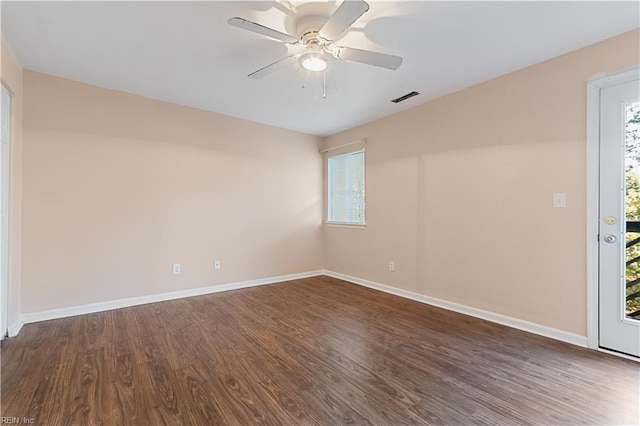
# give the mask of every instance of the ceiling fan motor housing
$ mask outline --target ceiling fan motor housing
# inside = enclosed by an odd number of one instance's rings
[[[299,18],[296,24],[296,29],[299,36],[300,40],[303,45],[308,45],[311,43],[320,43],[320,39],[318,37],[318,33],[320,29],[323,26],[327,19],[326,17],[314,15],[310,15]]]
[[[311,71],[323,71],[328,65],[327,57],[325,54],[325,42],[317,35],[328,18],[316,15],[309,15],[299,18],[296,24],[296,28],[300,39],[300,43],[305,47],[305,52],[298,58],[298,62],[302,68]]]

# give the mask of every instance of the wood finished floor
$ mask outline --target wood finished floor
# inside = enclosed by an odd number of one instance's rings
[[[383,425],[418,424],[639,424],[640,364],[429,306],[326,277],[319,277],[26,325],[18,337],[2,341],[2,416],[34,418],[38,425],[140,425],[273,424],[298,425],[368,424]]]

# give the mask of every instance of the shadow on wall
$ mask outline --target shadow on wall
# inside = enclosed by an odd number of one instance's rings
[[[24,128],[115,138],[126,142],[133,139],[191,146],[207,150],[215,150],[246,157],[277,159],[285,149],[303,152],[317,151],[320,143],[320,138],[205,111],[98,87],[30,71],[24,71],[25,107],[29,112],[24,121]]]
[[[330,147],[366,138],[367,228],[362,232],[332,228],[325,230],[325,268],[339,273],[586,336],[586,216],[586,83],[595,72],[614,72],[638,62],[638,31],[621,36],[484,83],[325,139],[325,146]],[[552,208],[552,195],[557,192],[567,194],[567,208]],[[395,271],[389,271],[389,261],[395,261]]]
[[[572,142],[584,144],[586,137],[585,111],[587,74],[568,85],[564,74],[553,70],[542,73],[526,69],[488,82],[357,128],[326,139],[331,146],[366,137],[367,141],[367,164],[420,155],[491,147],[508,154],[521,145],[528,145]],[[583,123],[579,127],[573,123]]]

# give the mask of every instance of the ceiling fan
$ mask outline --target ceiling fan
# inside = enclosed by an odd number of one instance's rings
[[[334,59],[352,61],[385,68],[393,70],[398,69],[402,62],[402,57],[377,52],[335,45],[334,42],[359,18],[369,10],[369,4],[363,0],[344,0],[341,4],[329,18],[315,15],[303,16],[296,19],[297,37],[239,17],[234,17],[228,20],[228,24],[246,30],[298,47],[293,54],[272,63],[248,75],[252,79],[259,79],[275,71],[284,65],[296,59],[301,67],[308,71],[315,72],[321,72],[326,70],[330,61]]]

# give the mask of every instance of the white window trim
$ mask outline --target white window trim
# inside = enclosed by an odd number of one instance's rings
[[[356,223],[352,223],[336,222],[325,221],[325,225],[330,228],[337,228],[358,229],[363,229],[367,227],[366,223],[360,224]]]
[[[360,147],[333,155],[328,155],[325,160],[326,173],[327,173],[325,182],[326,186],[325,196],[326,198],[326,205],[324,211],[325,220],[324,224],[328,227],[336,228],[355,229],[362,229],[366,228],[366,222],[367,218],[366,209],[367,190],[366,179],[366,151],[364,146]],[[365,189],[364,216],[364,223],[351,222],[333,221],[328,219],[329,215],[330,202],[329,193],[329,171],[328,164],[330,158],[335,157],[357,153],[361,152],[364,154],[364,171],[363,169],[365,183],[364,184]],[[360,143],[364,143],[365,139],[362,139],[357,141],[345,144],[329,149],[322,150],[321,152],[324,153],[337,149]]]

